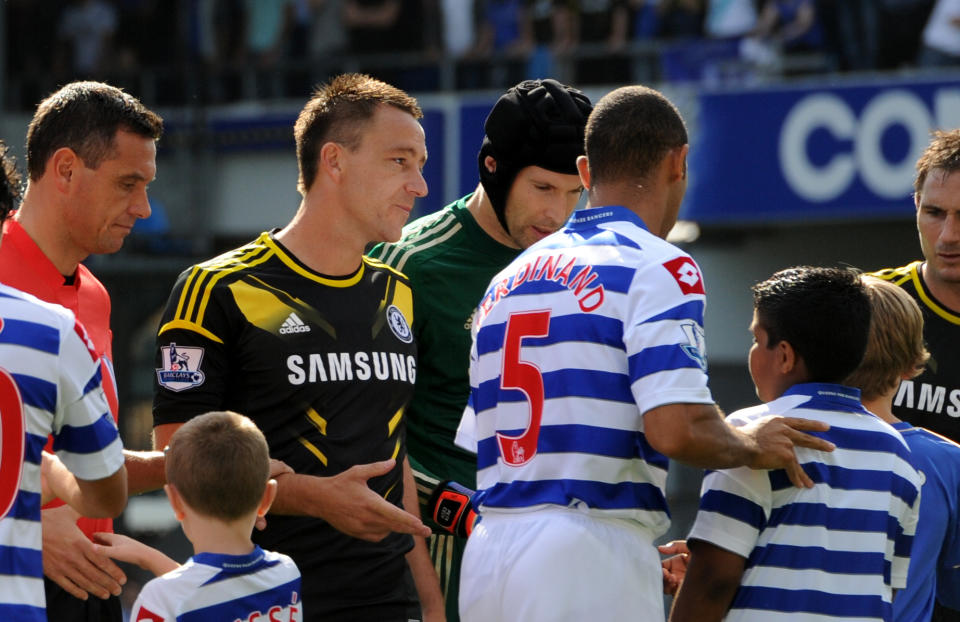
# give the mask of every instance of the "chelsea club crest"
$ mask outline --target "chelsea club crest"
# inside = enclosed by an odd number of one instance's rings
[[[387,321],[394,335],[400,340],[405,343],[411,343],[413,339],[413,335],[404,315],[395,305],[390,305],[386,311]]]

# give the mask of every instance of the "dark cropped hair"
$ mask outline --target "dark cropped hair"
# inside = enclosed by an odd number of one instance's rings
[[[338,142],[353,151],[359,146],[362,128],[372,117],[381,104],[393,106],[412,115],[416,119],[422,118],[422,112],[416,100],[400,89],[364,74],[343,74],[318,87],[299,115],[294,127],[294,132],[299,171],[298,190],[304,195],[313,184],[317,174],[319,153],[325,143]]]
[[[20,195],[20,176],[17,170],[12,156],[8,154],[9,149],[4,142],[0,139],[0,226],[4,222],[9,215],[16,207],[16,203]]]
[[[260,503],[269,477],[269,450],[264,436],[251,420],[234,412],[223,411],[203,414],[188,421],[173,434],[166,450],[165,471],[168,483],[173,484],[184,500],[192,509],[205,516],[225,521],[240,519],[256,510]]]
[[[782,270],[752,287],[757,322],[767,332],[769,349],[782,341],[788,342],[803,360],[810,375],[808,381],[840,383],[856,369],[863,357],[867,345],[871,318],[871,303],[858,273],[851,269],[801,266]]]
[[[138,99],[116,87],[101,82],[85,81],[69,83],[42,101],[28,127],[26,161],[30,180],[35,181],[42,177],[48,160],[59,148],[68,147],[76,153],[87,168],[96,169],[112,152],[115,146],[115,135],[121,129],[156,141],[161,137],[163,129],[162,119],[143,105]]]
[[[960,130],[955,129],[950,131],[934,131],[932,140],[919,159],[916,165],[917,174],[914,184],[915,192],[919,194],[929,173],[935,169],[948,173],[952,173],[960,169]]]
[[[585,135],[585,147],[592,185],[622,181],[645,180],[669,151],[687,144],[688,137],[685,125],[677,108],[658,91],[644,86],[627,86],[616,89],[598,101],[588,120]]]

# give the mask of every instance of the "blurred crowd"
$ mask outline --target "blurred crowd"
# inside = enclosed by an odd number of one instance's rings
[[[650,81],[716,80],[837,71],[863,71],[960,63],[960,0],[166,0],[73,0],[63,3],[6,0],[5,10],[8,107],[25,107],[68,79],[101,78],[131,88],[152,103],[177,104],[193,100],[219,102],[258,97],[301,97],[326,76],[345,70],[365,70],[411,91],[505,87],[524,78],[554,76],[579,85]]]

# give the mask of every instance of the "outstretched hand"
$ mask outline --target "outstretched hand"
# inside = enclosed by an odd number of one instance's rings
[[[420,519],[396,506],[368,487],[367,480],[389,473],[395,467],[396,461],[391,459],[375,463],[356,465],[345,471],[332,477],[322,478],[324,488],[319,494],[320,516],[341,532],[356,538],[373,542],[380,541],[392,532],[397,532],[426,537],[431,534],[430,528],[424,525]],[[285,475],[277,477],[280,482]]]
[[[796,457],[795,446],[803,447],[820,451],[833,451],[836,446],[832,443],[803,431],[826,431],[830,426],[824,422],[799,418],[768,415],[738,429],[752,439],[757,448],[755,458],[748,466],[754,469],[784,469],[794,486],[812,488],[815,483],[803,470]]]
[[[689,550],[684,540],[676,540],[657,547],[659,552],[663,555],[672,555],[661,561],[663,580],[663,594],[675,595],[685,576],[689,560]]]
[[[67,592],[79,599],[86,600],[89,594],[103,599],[120,594],[122,585],[126,582],[125,573],[109,558],[96,550],[95,546],[75,524],[79,514],[71,507],[65,505],[55,508],[45,509],[41,512],[43,541],[42,554],[44,574]]]

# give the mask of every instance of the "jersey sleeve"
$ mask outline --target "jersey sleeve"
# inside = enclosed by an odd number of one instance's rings
[[[628,312],[624,320],[624,338],[632,393],[641,413],[666,404],[677,403],[714,403],[707,385],[706,357],[703,322],[705,306],[705,295],[700,271],[693,259],[683,254],[665,261],[658,261],[637,272],[630,286]]]
[[[181,274],[172,291],[163,314],[156,340],[153,413],[155,426],[170,423],[183,423],[200,414],[222,409],[230,375],[229,345],[232,341],[223,289],[209,283],[212,279],[201,269],[195,267]]]
[[[703,482],[699,509],[692,529],[687,539],[703,540],[745,558],[749,557],[758,540],[760,532],[770,516],[772,501],[772,493],[767,471],[752,470],[745,467],[707,472]]]
[[[954,609],[960,609],[960,452],[951,450],[949,454],[953,468],[943,470],[948,472],[951,477],[945,484],[945,490],[947,497],[948,520],[943,544],[938,562],[937,583],[937,597],[945,605]]]
[[[71,316],[63,316],[61,328],[61,348],[59,360],[59,407],[54,417],[53,434],[53,449],[67,468],[78,478],[86,480],[100,480],[112,475],[124,465],[121,440],[109,407],[103,386],[102,367],[93,345],[82,325]]]
[[[130,622],[176,622],[176,612],[169,611],[165,601],[159,598],[158,578],[147,583],[140,592],[131,610]]]
[[[918,478],[914,483],[916,490],[916,496],[912,505],[902,502],[900,504],[902,509],[899,517],[899,526],[894,541],[894,549],[891,564],[891,588],[896,589],[902,589],[906,587],[910,559],[910,555],[919,517],[919,511],[921,500],[921,487]]]

